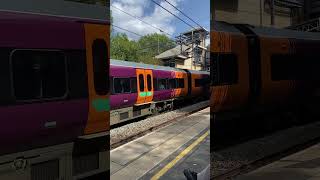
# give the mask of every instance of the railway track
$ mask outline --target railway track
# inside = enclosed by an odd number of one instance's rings
[[[148,115],[140,117],[130,120],[122,122],[112,125],[111,124],[111,129],[120,128],[118,127],[124,126],[128,124],[134,123],[145,119],[148,118],[158,116],[162,114],[177,110],[181,109],[188,106],[193,106],[191,105],[196,104],[200,102],[207,101],[205,100],[194,100],[196,101],[189,100],[186,100],[182,101],[174,102],[174,105],[172,109],[170,110],[163,111],[161,112],[157,112],[157,114],[152,115]]]
[[[320,138],[316,138],[311,141],[300,144],[290,148],[290,149],[273,154],[262,158],[240,166],[240,167],[233,168],[233,169],[225,173],[219,175],[213,176],[214,179],[221,180],[231,179],[239,175],[247,173],[261,167],[271,163],[282,158],[295,153],[312,146],[320,142]]]
[[[155,116],[152,116],[143,120],[138,121],[134,121],[130,123],[121,126],[113,129],[111,129],[111,137],[110,142],[111,150],[122,145],[156,130],[166,126],[194,113],[195,113],[208,107],[209,105],[209,101],[203,101],[193,105],[185,107],[168,112],[159,114]],[[167,116],[167,115],[171,113],[176,113],[176,114],[170,117],[170,116],[165,120],[164,120]],[[158,123],[154,122],[158,120],[156,119],[162,119],[162,122]],[[143,125],[144,123],[149,125]]]
[[[213,144],[212,148],[213,151],[217,151],[240,144],[247,141],[261,137],[265,136],[274,132],[280,130],[284,127],[278,123],[277,126],[271,130],[264,124],[268,121],[267,119],[263,119],[259,117],[254,117],[256,118],[238,118],[219,123],[219,125],[214,126],[216,130],[217,131],[213,132],[213,136],[216,140],[214,146]],[[278,121],[284,123],[286,123],[283,121]]]
[[[252,117],[244,118],[238,118],[221,123],[219,125],[215,126],[215,130],[212,136],[216,139],[215,143],[212,147],[212,151],[217,151],[231,147],[251,140],[256,139],[267,136],[276,132],[291,128],[295,126],[300,126],[315,122],[318,118],[311,115],[303,117],[309,121],[303,120],[297,120],[297,117],[296,117],[290,113],[286,112],[287,113],[276,113],[274,114],[270,113],[267,115],[263,114]]]
[[[319,133],[320,127],[320,123],[316,122],[312,128],[313,124],[305,125],[307,126],[295,127],[290,130],[286,130],[281,134],[283,132],[278,132],[278,135],[272,136],[260,141],[262,142],[266,142],[266,144],[260,147],[260,149],[268,149],[269,152],[265,152],[265,154],[258,157],[252,158],[241,162],[233,167],[230,167],[226,170],[221,170],[217,172],[218,167],[217,169],[213,164],[213,175],[211,178],[219,180],[231,179],[235,179],[239,175],[247,173],[261,167],[278,160],[282,158],[300,151],[307,148],[320,142],[320,137]],[[251,147],[253,149],[249,150],[242,150],[245,151],[250,151],[245,154],[249,154],[252,152],[258,152],[258,148],[254,149]],[[259,145],[258,141],[251,143],[251,146]],[[304,133],[304,138],[294,138],[300,136]],[[281,146],[282,144],[284,147],[277,147],[277,145]],[[289,145],[284,145],[286,141]],[[280,136],[283,139],[278,140]],[[240,148],[234,151],[239,151]],[[288,141],[293,141],[289,143]],[[272,143],[272,141],[276,141]]]

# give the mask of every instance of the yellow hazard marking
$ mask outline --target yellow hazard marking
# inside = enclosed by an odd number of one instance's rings
[[[195,147],[201,142],[209,135],[209,131],[208,131],[200,137],[194,142],[184,150],[173,160],[169,163],[157,173],[150,179],[152,180],[157,180],[162,176],[170,169],[180,160],[185,156]]]

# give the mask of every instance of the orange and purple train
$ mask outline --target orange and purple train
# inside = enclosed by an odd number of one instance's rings
[[[210,94],[209,91],[210,85],[209,76],[209,72],[203,71],[187,70],[169,67],[151,65],[126,61],[115,60],[111,59],[110,75],[111,91],[110,101],[111,109],[110,120],[111,125],[130,120],[135,118],[160,112],[164,110],[172,109],[174,100],[175,101],[183,100],[192,98],[194,99],[202,97],[203,98],[209,98]]]
[[[211,34],[211,60],[210,64],[211,76],[211,117],[215,120],[223,119],[229,116],[238,117],[247,114],[257,113],[295,111],[303,111],[305,105],[319,88],[320,72],[320,33],[302,32],[286,29],[264,28],[241,24],[231,24],[224,22],[214,22]]]
[[[4,11],[0,10],[0,80],[1,84],[0,93],[0,179],[75,179],[102,174],[108,175],[109,163],[107,158],[109,153],[108,141],[109,121],[109,20],[103,20],[68,17],[29,13]]]

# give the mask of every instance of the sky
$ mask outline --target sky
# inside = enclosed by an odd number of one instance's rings
[[[160,33],[160,31],[120,11],[115,8],[118,8],[132,15],[133,15],[154,26],[157,27],[166,32],[164,33],[172,39],[181,33],[191,30],[192,28],[157,5],[150,0],[111,0],[111,8],[113,20],[113,24],[122,28],[127,29],[140,35],[144,35],[157,32]],[[196,22],[209,31],[210,25],[210,0],[166,0],[168,1],[194,20]],[[184,20],[192,26],[197,27],[197,25],[190,20],[163,0],[153,0],[166,8],[170,11]],[[140,37],[134,34],[121,30],[117,28],[113,28],[113,31],[126,33],[130,39],[138,40]],[[167,33],[173,36],[167,35]]]

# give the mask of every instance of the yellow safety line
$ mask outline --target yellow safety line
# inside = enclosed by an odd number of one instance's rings
[[[152,180],[157,180],[162,176],[170,169],[181,159],[185,156],[196,146],[201,142],[209,135],[209,131],[208,131],[200,137],[188,147],[184,150],[173,160],[169,163],[156,174],[150,179]]]

